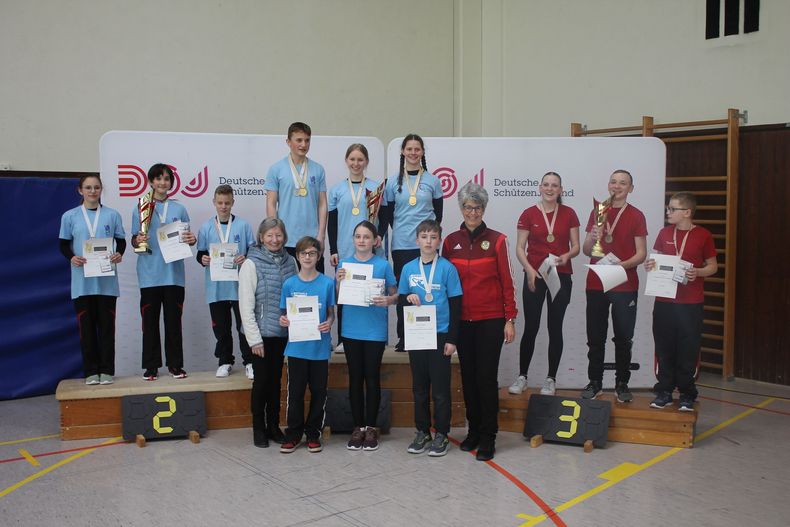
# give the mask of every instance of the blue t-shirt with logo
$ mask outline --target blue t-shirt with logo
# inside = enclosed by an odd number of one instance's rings
[[[387,342],[388,308],[384,306],[367,306],[343,305],[341,335],[343,337],[361,340]],[[342,268],[344,262],[373,265],[373,278],[384,279],[385,283],[385,296],[388,289],[397,284],[392,268],[388,261],[376,255],[366,261],[358,260],[355,255],[341,260],[338,267]]]
[[[365,189],[362,193],[358,205],[361,212],[357,215],[352,214],[353,202],[347,179],[335,184],[328,192],[328,212],[337,211],[337,247],[339,260],[352,256],[355,252],[353,240],[353,233],[356,226],[362,221],[368,219],[366,199],[368,193],[374,192],[379,187],[379,182],[365,178]],[[355,196],[360,192],[360,183],[352,183]]]
[[[238,301],[238,281],[211,281],[210,266],[205,266],[205,293],[206,303],[210,303],[222,301]],[[246,256],[248,247],[256,242],[250,224],[244,220],[232,215],[231,231],[227,242],[237,244],[238,254]],[[198,234],[197,250],[210,252],[210,244],[222,243],[215,222],[215,217],[202,224]],[[227,232],[228,222],[220,223],[223,235]]]
[[[327,318],[327,308],[336,305],[334,280],[320,273],[311,281],[303,281],[298,274],[289,278],[283,283],[280,304],[281,309],[287,309],[286,299],[295,296],[317,296],[319,307],[319,321],[324,322]],[[288,342],[285,351],[285,356],[311,360],[328,360],[331,355],[331,337],[329,332],[321,334],[321,340],[294,342]]]
[[[438,257],[432,284],[432,292],[433,298],[430,302],[425,300],[426,288],[426,283],[422,278],[419,267],[419,257],[404,265],[400,278],[399,289],[399,294],[406,295],[414,293],[419,296],[421,305],[435,305],[437,313],[437,332],[446,333],[449,329],[449,322],[450,316],[448,299],[454,297],[462,295],[463,293],[459,276],[455,266],[443,257]],[[426,281],[430,276],[433,263],[423,264]]]
[[[430,219],[435,219],[433,200],[443,198],[443,193],[439,179],[428,171],[424,171],[421,176],[419,185],[415,196],[417,200],[415,205],[409,205],[410,196],[406,179],[407,177],[413,186],[416,182],[417,175],[405,175],[402,184],[401,192],[398,192],[398,174],[390,177],[385,188],[384,203],[393,207],[392,250],[406,250],[417,249],[416,238],[416,229],[420,222]]]
[[[184,206],[169,198],[166,202],[156,202],[149,229],[149,237],[148,244],[152,254],[137,253],[137,272],[139,288],[174,285],[184,287],[185,283],[184,260],[180,260],[165,264],[159,245],[156,233],[161,226],[177,221],[189,222],[190,218]],[[140,232],[140,218],[139,209],[135,206],[132,218],[132,231],[133,235]],[[170,203],[167,207],[167,215],[163,223],[159,216],[165,213],[165,203]]]
[[[278,192],[278,200],[277,215],[285,224],[288,235],[287,247],[295,247],[297,241],[304,236],[317,237],[319,224],[318,215],[319,193],[326,192],[325,170],[322,166],[308,158],[306,170],[307,171],[306,196],[296,196],[297,187],[294,182],[288,155],[270,167],[264,185],[264,190]],[[296,167],[298,173],[301,169],[301,165]]]

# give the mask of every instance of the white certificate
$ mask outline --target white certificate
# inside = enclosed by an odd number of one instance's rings
[[[364,264],[344,262],[342,267],[346,272],[346,276],[340,283],[338,298],[338,304],[353,305],[366,307],[370,305],[370,297],[368,281],[372,280],[373,268],[373,264]]]
[[[176,261],[191,258],[192,254],[190,246],[186,243],[182,242],[180,235],[184,229],[183,222],[176,221],[165,225],[156,230],[160,249],[163,258],[166,263],[170,263]]]
[[[653,270],[647,273],[647,278],[645,290],[645,295],[653,296],[675,299],[677,294],[677,287],[678,283],[675,278],[675,274],[680,273],[685,277],[685,271],[691,264],[682,260],[677,255],[650,254],[649,258],[655,260],[655,266]]]
[[[286,299],[287,317],[290,323],[288,328],[289,340],[292,342],[313,341],[321,339],[321,334],[318,328],[320,322],[318,296],[295,296]]]
[[[598,276],[602,284],[604,293],[605,292],[627,281],[628,279],[625,269],[620,265],[593,265],[587,264],[587,267]]]
[[[561,284],[556,266],[556,262],[557,256],[550,254],[543,262],[539,268],[538,271],[540,275],[546,283],[548,289],[553,300],[557,295],[561,288]]]
[[[621,261],[612,251],[596,262],[596,265],[618,265]]]
[[[436,309],[436,305],[423,305],[421,306],[404,306],[403,310],[405,345],[405,350],[437,350],[437,332]]]
[[[113,252],[113,238],[91,238],[83,243],[83,257],[87,260],[83,267],[84,275],[86,278],[91,277],[115,276],[115,266],[110,262],[110,258]]]
[[[210,277],[212,281],[238,281],[238,266],[233,262],[238,252],[238,243],[211,243],[209,250],[210,262],[209,266],[210,272]]]

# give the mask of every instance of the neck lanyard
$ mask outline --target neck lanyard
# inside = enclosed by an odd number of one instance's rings
[[[425,295],[425,299],[428,303],[433,301],[432,284],[436,268],[437,258],[438,260],[438,254],[434,256],[431,266],[432,265],[430,273],[427,279],[425,274],[421,255],[419,258],[419,268],[423,282],[425,285],[426,294]]]
[[[683,240],[679,250],[677,244],[677,234],[678,230],[675,226],[673,233],[673,241],[676,251],[676,255],[682,259],[682,257],[686,243],[692,230],[697,226],[693,225],[688,231],[686,235]]]
[[[411,176],[409,175],[407,170],[404,169],[405,173],[405,178],[408,191],[410,196],[408,201],[410,206],[415,206],[417,202],[416,194],[419,187],[420,180],[423,173],[422,167],[420,167],[416,176],[415,183],[413,187],[412,187],[410,179]]]
[[[607,228],[607,233],[605,239],[607,243],[613,243],[613,234],[616,227],[619,221],[621,216],[628,205],[627,201],[620,210],[617,215],[613,224],[610,225],[608,220],[606,224]]]
[[[553,233],[554,227],[558,214],[560,203],[556,204],[554,211],[554,215],[552,219],[550,224],[548,218],[542,202],[542,201],[538,204],[548,231],[548,236],[547,234],[546,240],[550,243],[555,242],[555,237]]]
[[[163,210],[161,214],[157,211],[157,216],[158,216],[160,220],[160,224],[162,225],[166,224],[167,214],[169,205],[169,201],[166,201],[162,202],[158,202],[160,203],[164,203]],[[156,210],[156,205],[154,208],[155,212]]]
[[[290,154],[288,158],[293,180],[296,187],[295,194],[298,196],[303,197],[307,195],[307,190],[306,186],[307,182],[308,170],[307,168],[308,160],[306,156],[301,166],[301,170],[297,171],[296,167]]]
[[[228,243],[230,236],[231,229],[233,218],[231,214],[228,221],[226,232],[223,236],[220,222],[217,215],[215,218],[215,226],[217,230],[220,240],[222,244]]]
[[[101,204],[98,205],[94,219],[93,224],[90,223],[85,205],[83,204],[81,208],[82,213],[91,238],[96,238],[96,230],[98,225],[99,217],[101,209]]]
[[[365,189],[365,176],[363,175],[358,193],[355,195],[352,181],[349,175],[348,184],[353,206],[351,211],[354,216],[359,215],[360,211],[359,206],[360,201]]]

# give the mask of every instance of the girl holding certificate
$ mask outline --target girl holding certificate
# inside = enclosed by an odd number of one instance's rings
[[[118,278],[113,266],[121,261],[126,245],[121,217],[117,211],[101,205],[100,200],[103,185],[98,175],[84,175],[79,179],[78,192],[84,198],[81,205],[66,212],[62,216],[59,236],[61,252],[71,263],[71,293],[77,317],[86,385],[113,384],[115,348],[115,308],[119,290]],[[87,261],[98,255],[99,247],[103,247],[103,254],[97,261]],[[98,273],[90,272],[86,265],[98,269]],[[112,250],[113,241],[116,249]]]
[[[280,323],[280,299],[284,281],[298,273],[295,259],[284,249],[288,237],[284,222],[277,218],[267,218],[260,224],[257,235],[258,243],[249,247],[247,258],[242,265],[239,274],[239,306],[246,340],[251,350],[254,376],[251,394],[251,411],[253,418],[253,432],[254,446],[267,449],[270,440],[282,444],[285,437],[279,427],[280,413],[281,377],[288,332]]]
[[[419,247],[415,241],[417,237],[416,226],[424,220],[435,220],[441,224],[443,209],[443,193],[439,179],[428,171],[425,156],[424,140],[417,134],[409,134],[402,140],[399,171],[397,175],[389,178],[386,185],[381,214],[382,221],[379,230],[386,232],[387,225],[392,225],[392,237],[391,241],[393,265],[396,278],[400,278],[401,270],[406,263],[418,257],[420,253]]]
[[[617,170],[609,177],[608,190],[612,205],[605,212],[604,222],[600,227],[596,223],[597,209],[592,210],[586,228],[587,233],[582,248],[585,255],[591,256],[591,265],[602,259],[592,255],[592,250],[596,241],[600,241],[605,259],[612,265],[621,265],[626,272],[627,282],[604,292],[600,278],[593,272],[587,272],[586,294],[587,298],[586,321],[588,349],[588,371],[589,383],[580,394],[582,398],[593,399],[602,393],[603,367],[610,309],[614,335],[616,372],[615,381],[615,390],[618,402],[632,402],[633,396],[629,389],[631,353],[636,316],[639,282],[636,268],[645,260],[647,228],[644,214],[626,200],[634,188],[632,175],[626,170]]]
[[[524,210],[518,221],[516,255],[525,272],[522,294],[525,319],[525,328],[520,344],[520,374],[509,388],[510,393],[521,394],[527,385],[527,375],[533,354],[544,301],[547,303],[547,324],[549,336],[548,356],[549,360],[548,374],[539,393],[546,395],[555,395],[557,373],[563,350],[563,322],[566,309],[570,301],[572,286],[571,276],[572,272],[571,259],[579,254],[579,220],[573,209],[561,203],[562,187],[561,177],[556,172],[548,172],[542,177],[540,187],[541,199],[537,204]],[[538,272],[542,265],[545,272],[557,272],[561,289],[554,294],[550,293],[547,283]]]
[[[397,285],[392,268],[387,260],[373,253],[377,238],[377,229],[370,221],[362,221],[354,228],[353,242],[355,249],[354,255],[342,260],[336,276],[338,285],[348,277],[344,264],[360,264],[372,267],[372,279],[382,286],[380,291],[371,292],[369,307],[349,304],[343,306],[343,315],[339,330],[343,339],[345,354],[349,372],[349,397],[354,425],[354,430],[347,445],[348,450],[378,450],[379,434],[376,424],[381,396],[380,379],[380,368],[385,345],[387,341],[388,312],[387,306],[397,304]]]

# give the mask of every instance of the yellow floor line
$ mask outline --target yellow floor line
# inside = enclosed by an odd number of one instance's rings
[[[556,513],[560,513],[598,494],[624,480],[656,464],[685,449],[677,447],[669,450],[653,458],[642,464],[624,463],[613,468],[597,476],[607,481],[553,509]],[[695,437],[695,443],[703,440],[722,429],[755,412],[757,408],[751,408],[717,425]],[[531,516],[524,514],[518,514],[517,518],[527,520],[518,527],[532,527],[548,519],[548,515]],[[760,408],[764,407],[777,399],[771,397],[754,406]]]
[[[23,486],[56,469],[84,456],[96,450],[96,448],[92,448],[77,453],[35,473],[19,482],[0,491],[0,498],[1,498],[17,490]],[[115,437],[100,444],[103,445],[108,444],[124,440],[120,437]]]
[[[19,449],[18,452],[33,466],[40,466],[40,463],[25,449]]]
[[[0,446],[20,443],[33,441],[52,438],[60,437],[60,434],[52,434],[54,435],[49,435],[29,438],[0,442]]]

